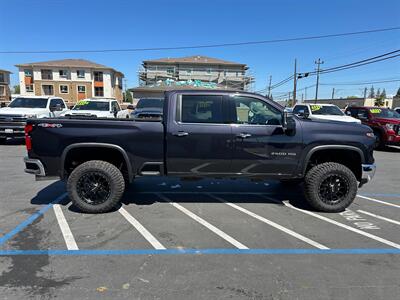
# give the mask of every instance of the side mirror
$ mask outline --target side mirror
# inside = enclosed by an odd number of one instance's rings
[[[284,132],[289,134],[294,132],[296,125],[295,121],[293,118],[293,113],[291,110],[285,109],[283,113],[282,127]]]
[[[351,112],[350,111],[346,111],[345,113],[347,116],[351,116]]]
[[[50,106],[49,108],[51,112],[58,111],[62,111],[62,108],[60,104],[56,104],[55,106]]]
[[[131,104],[127,106],[127,109],[130,110],[134,110],[134,106]]]
[[[307,119],[309,117],[309,113],[307,112],[303,109],[301,110],[299,110],[299,111],[296,115],[299,117]]]
[[[358,119],[362,120],[366,120],[364,121],[368,120],[368,117],[364,115],[360,114],[358,115]]]

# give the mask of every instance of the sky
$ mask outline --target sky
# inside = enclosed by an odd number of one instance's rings
[[[174,0],[131,1],[127,0],[0,0],[0,19],[4,27],[0,43],[0,51],[83,50],[166,47],[206,44],[215,44],[289,38],[359,31],[400,26],[400,0],[335,0],[328,1],[302,0],[241,1],[235,0],[192,1]],[[316,59],[321,58],[324,62],[322,69],[349,63],[400,49],[400,30],[353,36],[314,40],[217,48],[109,53],[23,54],[0,54],[0,68],[12,71],[12,85],[19,83],[15,64],[69,58],[79,58],[86,59],[112,67],[124,73],[128,88],[138,86],[137,72],[143,60],[165,57],[178,57],[194,55],[203,55],[247,64],[250,72],[255,78],[254,91],[265,89],[270,75],[274,84],[292,75],[295,58],[299,72],[314,71]],[[337,83],[351,83],[390,80],[400,80],[400,57],[386,61],[344,71],[321,75],[319,98],[329,98],[334,87],[336,98],[362,94],[363,85],[337,85]],[[400,86],[400,81],[374,84],[374,88],[386,89],[387,94],[394,94]],[[298,80],[298,97],[305,96],[304,88],[315,84],[316,78],[311,77]],[[276,98],[293,89],[293,82],[288,83],[271,91]],[[307,99],[313,99],[316,87],[309,87],[307,91]]]

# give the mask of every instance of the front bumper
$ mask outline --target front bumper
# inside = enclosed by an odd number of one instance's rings
[[[362,173],[361,180],[359,186],[360,187],[367,183],[374,177],[376,169],[376,165],[374,164],[362,164]]]
[[[25,133],[24,131],[26,123],[27,122],[1,122],[0,120],[0,137],[23,137]]]

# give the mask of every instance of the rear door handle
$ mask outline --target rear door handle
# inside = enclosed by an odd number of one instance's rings
[[[187,132],[180,131],[178,132],[173,133],[174,136],[180,137],[184,137],[189,135],[189,133]]]
[[[247,138],[251,137],[252,135],[248,133],[241,133],[236,135],[238,136],[236,137],[244,139]]]

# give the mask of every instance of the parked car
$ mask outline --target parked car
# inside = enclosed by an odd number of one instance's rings
[[[280,105],[258,94],[222,90],[170,91],[165,94],[162,121],[146,120],[138,122],[132,120],[72,119],[57,119],[45,121],[30,119],[26,127],[26,142],[28,155],[25,159],[26,172],[34,174],[41,179],[59,177],[66,180],[69,197],[76,206],[85,212],[98,213],[109,211],[118,205],[128,183],[141,176],[173,176],[183,178],[200,178],[211,177],[273,179],[295,182],[304,182],[306,200],[315,209],[327,212],[340,212],[351,204],[357,193],[357,188],[368,182],[373,177],[375,170],[373,151],[375,140],[372,130],[367,126],[346,123],[302,119],[284,111]],[[51,137],[52,144],[47,143]]]
[[[7,137],[24,137],[24,130],[27,118],[49,118],[58,116],[67,109],[67,107],[63,99],[58,97],[34,96],[18,96],[6,107],[0,108],[0,142],[4,142]]]
[[[346,122],[355,123],[361,124],[361,121],[357,119],[347,115],[340,110],[340,108],[335,105],[331,104],[296,104],[293,109],[293,113],[301,117],[302,117],[314,120],[326,120]]]
[[[120,110],[117,115],[117,118],[129,118],[131,117],[131,113],[134,111],[135,107],[135,106],[131,104],[129,105],[128,105],[126,109]]]
[[[144,98],[139,100],[135,109],[131,114],[133,119],[135,120],[139,120],[155,118],[161,118],[163,113],[163,99],[159,98]]]
[[[116,99],[102,98],[89,98],[91,99],[86,99],[78,101],[74,107],[70,110],[64,112],[60,115],[63,116],[88,117],[107,118],[116,118],[118,113],[121,109],[117,100]]]
[[[348,107],[345,112],[347,114],[354,117],[359,119],[362,123],[371,127],[375,135],[376,139],[376,148],[381,148],[387,145],[400,145],[400,114],[393,110],[387,108],[377,107]]]

